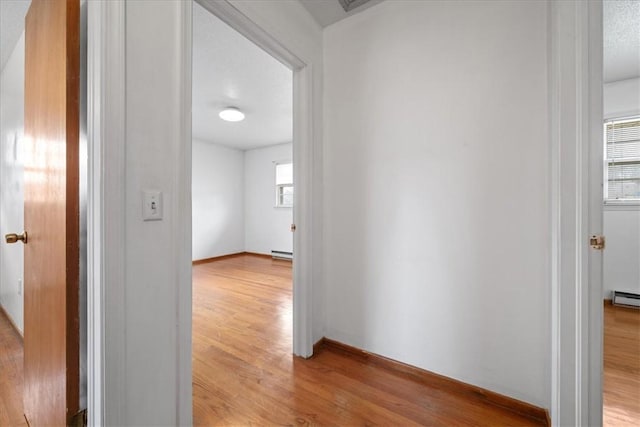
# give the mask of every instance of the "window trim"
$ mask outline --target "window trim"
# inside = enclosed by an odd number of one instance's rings
[[[277,184],[277,169],[279,165],[291,164],[293,169],[293,164],[292,160],[287,159],[287,160],[274,161],[274,178],[273,178],[275,193],[275,201],[274,208],[293,208],[293,199],[291,204],[286,204],[280,203],[280,189],[286,187],[291,187],[295,193],[295,189],[292,176],[292,183]]]
[[[608,199],[609,167],[610,163],[607,154],[607,125],[613,122],[620,122],[640,120],[640,115],[639,113],[621,116],[614,116],[603,119],[603,206],[607,208],[607,210],[640,210],[640,198],[636,199]]]

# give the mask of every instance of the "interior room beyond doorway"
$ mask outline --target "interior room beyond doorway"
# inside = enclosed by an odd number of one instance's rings
[[[233,423],[246,421],[250,415],[238,409],[247,407],[249,396],[245,376],[269,366],[290,365],[293,360],[292,278],[293,238],[291,227],[293,220],[293,72],[194,1],[193,12],[192,226],[193,290],[192,346],[193,364],[193,400],[194,424],[209,425],[222,421]]]
[[[292,170],[293,148],[293,72],[196,3],[193,5],[193,153],[192,176],[193,220],[193,260],[200,260],[244,252],[291,257],[293,252],[293,240],[290,227],[293,222],[293,177]],[[229,119],[224,115],[229,113],[238,115]]]

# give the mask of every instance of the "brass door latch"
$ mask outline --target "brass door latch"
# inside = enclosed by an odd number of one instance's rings
[[[5,235],[6,244],[7,243],[17,243],[15,242],[21,241],[25,244],[27,244],[28,240],[28,236],[26,231],[22,233],[24,234],[19,234],[13,233]]]
[[[592,235],[590,238],[590,244],[591,248],[598,250],[603,250],[605,247],[605,237],[601,235]]]

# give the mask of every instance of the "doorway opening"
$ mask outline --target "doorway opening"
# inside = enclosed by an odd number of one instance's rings
[[[260,394],[260,372],[275,365],[285,372],[292,368],[294,350],[293,281],[294,243],[294,213],[296,185],[294,178],[294,130],[293,115],[294,65],[275,58],[218,17],[208,1],[193,2],[192,65],[192,297],[193,424],[210,424],[221,420],[232,423],[246,420],[248,407],[257,399],[250,392]],[[247,379],[257,377],[256,388],[247,388]],[[226,408],[224,415],[219,410],[220,406]]]
[[[606,245],[603,254],[604,325],[603,362],[603,426],[636,425],[640,423],[640,359],[637,354],[640,344],[640,3],[633,1],[605,2],[603,4],[603,136],[604,195],[603,205],[603,233],[606,239]]]

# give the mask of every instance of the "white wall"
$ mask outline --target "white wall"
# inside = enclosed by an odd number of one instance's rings
[[[547,2],[441,2],[386,1],[324,30],[324,233],[326,335],[330,338],[544,407],[550,406],[549,207],[549,155],[547,80]]]
[[[606,238],[606,248],[603,254],[603,279],[604,299],[612,299],[612,291],[616,290],[640,293],[640,206],[630,207],[616,207],[604,206],[604,234]],[[623,117],[640,114],[640,78],[636,78],[605,84],[603,93],[604,101],[604,114],[605,118]]]
[[[189,3],[158,0],[125,2],[125,95],[124,196],[125,210],[121,213],[108,209],[105,220],[107,228],[124,221],[123,241],[120,251],[126,254],[122,287],[117,283],[105,288],[107,301],[117,301],[119,291],[122,299],[119,305],[106,303],[105,380],[107,384],[105,403],[107,411],[105,424],[149,426],[188,425],[191,413],[190,334],[179,334],[180,327],[190,325],[191,312],[190,227],[191,208],[189,163],[191,159],[190,116],[184,117],[182,110],[189,111],[191,87],[188,83],[190,53],[184,41]],[[159,221],[142,221],[142,192],[145,188],[163,192],[163,219]],[[122,321],[123,331],[116,329]],[[117,94],[118,85],[111,87]],[[120,141],[105,141],[118,145]]]
[[[631,292],[640,294],[640,208],[622,210],[605,208],[604,215],[604,234],[606,238],[606,247],[603,253],[603,286],[605,299],[611,299],[613,290]]]
[[[23,294],[17,281],[23,281],[23,270],[24,260],[22,244],[7,245],[4,241],[4,235],[8,233],[22,233],[24,226],[24,200],[22,154],[22,139],[24,127],[24,32],[18,41],[3,70],[0,79],[0,235],[3,239],[0,243],[0,303],[19,329],[23,331]]]
[[[193,140],[192,153],[193,163],[192,175],[193,259],[197,260],[246,251],[270,255],[273,249],[292,253],[293,241],[290,226],[292,222],[292,208],[275,208],[275,161],[292,160],[292,143],[283,144],[245,151],[237,150],[198,140]]]
[[[288,160],[292,161],[292,144],[288,143],[245,151],[245,240],[245,251],[250,252],[268,254],[273,250],[288,252],[293,252],[293,239],[290,227],[293,221],[292,208],[283,207],[279,208],[275,207],[275,162]]]
[[[636,78],[604,84],[603,91],[604,115],[605,119],[612,118],[617,118],[640,114],[640,78]]]
[[[244,182],[245,178],[244,151],[237,150],[194,139],[192,146],[192,256],[194,260],[203,259],[245,251],[245,189]]]

